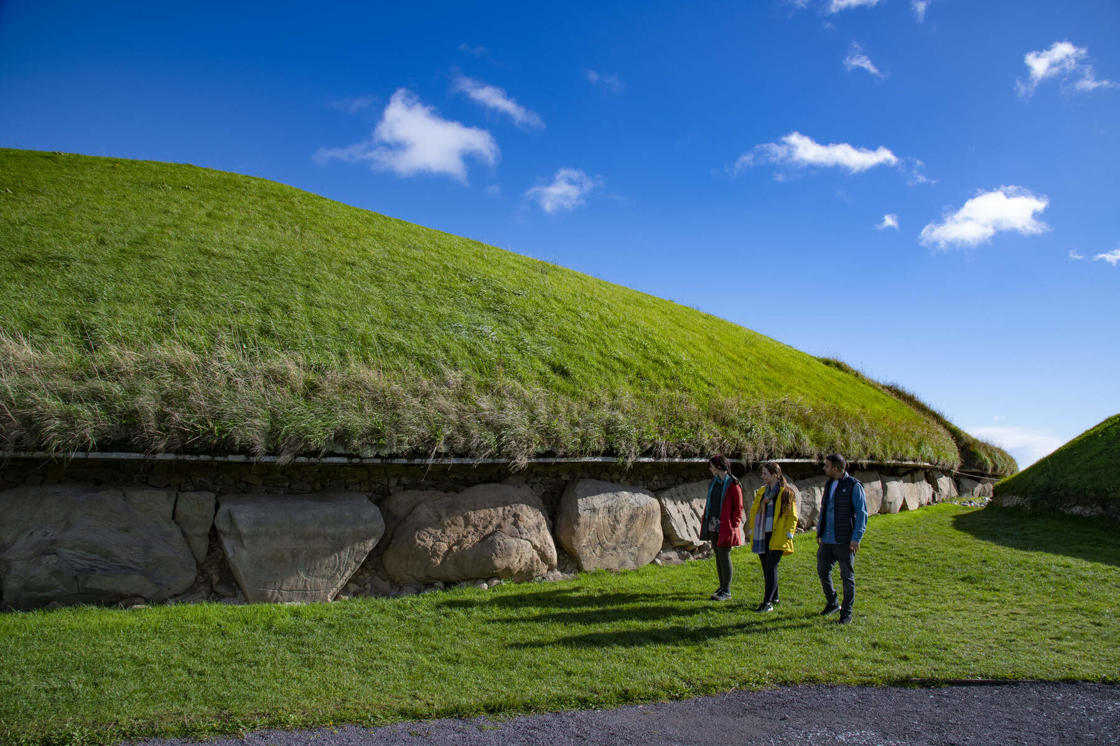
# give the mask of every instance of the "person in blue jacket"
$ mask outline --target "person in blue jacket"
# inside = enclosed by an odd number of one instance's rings
[[[830,454],[825,459],[824,472],[828,478],[824,489],[817,531],[818,544],[817,563],[818,573],[827,604],[820,613],[823,617],[840,610],[839,624],[850,623],[855,594],[854,561],[866,529],[868,515],[864,490],[860,482],[846,472],[847,462],[841,454]],[[831,577],[832,566],[839,563],[843,589],[843,602],[839,605]]]

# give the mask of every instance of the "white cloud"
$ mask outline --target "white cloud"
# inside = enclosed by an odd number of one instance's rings
[[[828,9],[828,13],[833,13],[852,8],[863,6],[875,6],[880,0],[831,0]]]
[[[1105,261],[1115,268],[1120,262],[1120,247],[1119,247],[1110,252],[1099,254],[1093,257],[1094,260]]]
[[[920,22],[924,22],[926,12],[930,4],[930,0],[912,0],[911,7],[919,23]]]
[[[1093,67],[1090,65],[1085,65],[1082,69],[1082,78],[1074,84],[1074,89],[1080,92],[1086,92],[1101,88],[1115,88],[1120,87],[1120,84],[1110,80],[1096,80]]]
[[[331,107],[349,114],[354,114],[373,105],[377,102],[377,97],[372,95],[361,96],[333,101],[329,102]]]
[[[528,198],[537,202],[544,211],[550,214],[563,210],[571,210],[584,204],[586,195],[599,185],[598,180],[591,178],[581,170],[569,168],[562,168],[557,171],[551,184],[533,187],[525,193]]]
[[[977,437],[991,442],[1009,452],[1016,460],[1020,468],[1024,468],[1057,449],[1065,442],[1045,431],[1013,426],[996,425],[969,429],[968,432]]]
[[[868,56],[863,53],[861,46],[857,43],[853,42],[843,63],[846,70],[850,72],[854,69],[862,69],[875,76],[880,77],[884,77]]]
[[[955,214],[945,216],[941,223],[932,222],[924,227],[920,235],[920,242],[926,245],[936,244],[939,248],[944,249],[951,245],[964,246],[975,246],[990,239],[998,231],[1012,231],[1026,235],[1037,234],[1047,230],[1049,226],[1033,217],[1048,207],[1048,197],[1036,196],[1021,187],[1011,186],[1002,186],[995,190],[979,194],[966,202]]]
[[[538,114],[520,105],[502,89],[464,76],[458,76],[455,81],[453,90],[464,94],[479,104],[509,116],[517,126],[524,129],[541,128],[545,126],[543,121]]]
[[[615,75],[606,75],[598,73],[595,70],[587,69],[586,74],[588,81],[595,85],[600,87],[605,91],[609,93],[620,94],[624,87],[620,79]]]
[[[733,170],[737,172],[758,162],[783,163],[799,166],[842,167],[853,173],[860,173],[878,165],[898,165],[899,159],[888,149],[881,146],[875,150],[858,148],[846,143],[823,145],[798,132],[794,131],[783,137],[779,143],[768,143],[757,146],[753,152],[740,156]]]
[[[888,228],[893,228],[897,230],[899,229],[898,216],[895,214],[884,214],[881,221],[876,227],[877,230],[884,230]]]
[[[1085,259],[1084,255],[1082,255],[1073,250],[1069,250],[1068,254],[1071,260],[1079,261]]]
[[[322,149],[315,156],[318,161],[340,160],[348,162],[368,161],[373,168],[390,170],[401,176],[411,176],[420,173],[444,174],[466,183],[465,157],[473,157],[492,166],[500,154],[496,142],[486,130],[470,127],[439,117],[431,107],[423,105],[415,95],[403,88],[394,93],[370,139],[344,148]]]
[[[1120,85],[1113,81],[1096,79],[1094,69],[1091,65],[1085,63],[1088,53],[1086,48],[1078,47],[1068,41],[1061,41],[1053,44],[1046,50],[1028,52],[1023,59],[1028,68],[1029,76],[1028,81],[1016,80],[1016,89],[1020,96],[1027,97],[1032,95],[1040,83],[1048,79],[1061,77],[1065,82],[1074,74],[1081,76],[1073,84],[1073,90],[1079,92],[1087,92],[1102,88],[1116,88]]]
[[[476,46],[472,46],[464,42],[459,45],[458,50],[476,57],[480,57],[488,55],[488,49],[484,46],[480,45]]]

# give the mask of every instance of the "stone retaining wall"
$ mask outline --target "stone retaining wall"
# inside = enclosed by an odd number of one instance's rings
[[[145,460],[128,461],[11,459],[0,466],[0,592],[5,610],[82,603],[129,605],[164,601],[285,602],[327,601],[359,595],[402,595],[464,582],[489,587],[501,582],[561,578],[582,570],[620,570],[705,556],[711,549],[697,534],[709,479],[705,462],[618,463],[614,462],[534,463],[516,472],[507,464],[270,464]],[[881,465],[877,471],[854,469],[867,494],[870,513],[911,510],[958,495],[991,496],[991,482],[898,466]],[[786,470],[798,491],[799,529],[814,528],[825,481],[814,464],[789,464]],[[762,483],[756,472],[741,474],[747,496]]]

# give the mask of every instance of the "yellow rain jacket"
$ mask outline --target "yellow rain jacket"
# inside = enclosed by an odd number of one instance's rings
[[[769,550],[780,550],[785,554],[791,554],[794,550],[793,538],[795,534],[798,516],[796,499],[790,487],[786,486],[778,496],[771,538],[769,546]],[[764,485],[755,491],[753,503],[750,510],[748,520],[744,527],[748,535],[745,544],[749,547],[753,540],[753,532],[756,514],[759,509],[767,487]],[[782,510],[782,495],[787,492],[790,494],[791,504],[790,510]]]

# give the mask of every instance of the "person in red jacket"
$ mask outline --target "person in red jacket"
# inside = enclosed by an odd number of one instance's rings
[[[731,599],[730,588],[733,575],[733,568],[730,557],[731,548],[743,544],[742,532],[743,495],[740,481],[732,474],[729,460],[724,455],[716,454],[709,459],[709,469],[712,475],[701,524],[700,539],[713,542],[720,588],[711,596],[712,600],[723,601]]]

